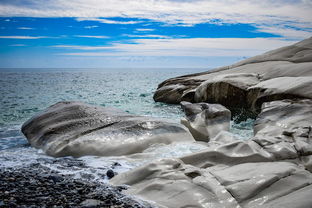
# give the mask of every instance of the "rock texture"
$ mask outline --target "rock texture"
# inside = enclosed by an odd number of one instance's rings
[[[230,108],[242,107],[256,111],[261,108],[262,103],[277,100],[299,98],[312,98],[312,37],[296,44],[268,52],[262,55],[256,56],[240,62],[233,65],[220,68],[201,73],[188,75],[167,80],[160,84],[154,96],[154,100],[167,103],[179,103],[182,101],[199,102],[218,103]]]
[[[153,144],[162,143],[167,144],[175,142],[195,141],[185,126],[163,119],[158,119],[149,117],[135,116],[121,111],[117,109],[94,106],[78,102],[60,102],[51,106],[41,113],[36,115],[22,125],[22,131],[32,146],[43,149],[46,154],[57,157],[64,156],[71,156],[96,155],[109,156],[124,155],[141,152]]]
[[[230,127],[231,112],[223,106],[218,104],[199,103],[195,104],[183,101],[180,104],[186,115],[186,118],[181,118],[181,123],[188,128],[195,139],[196,140],[208,142],[212,138],[216,136],[220,131],[229,131]]]
[[[312,154],[311,147],[312,136],[311,132],[312,118],[312,102],[309,98],[304,100],[287,100],[275,101],[263,104],[261,113],[256,120],[255,129],[255,136],[249,140],[245,141],[233,140],[230,136],[224,140],[225,134],[218,135],[214,141],[224,141],[212,145],[203,151],[176,159],[166,159],[148,164],[113,178],[112,184],[127,184],[132,186],[127,192],[145,198],[165,207],[213,207],[217,208],[222,207],[228,208],[237,207],[251,208],[260,207],[288,208],[311,207],[312,203],[311,195],[312,189],[311,158]]]

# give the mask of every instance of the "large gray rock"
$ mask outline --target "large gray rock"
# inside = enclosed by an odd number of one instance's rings
[[[261,146],[265,150],[273,155],[276,161],[277,160],[296,159],[297,158],[301,160],[308,170],[312,171],[312,163],[311,159],[312,151],[312,100],[308,99],[302,100],[286,100],[269,102],[263,104],[261,112],[255,122],[254,129],[255,137],[251,139]]]
[[[166,144],[176,142],[195,141],[186,128],[180,124],[172,122],[168,120],[141,116],[135,116],[116,109],[90,105],[78,102],[60,102],[51,106],[44,111],[36,115],[22,125],[22,131],[32,146],[43,149],[46,154],[57,157],[62,156],[73,156],[94,155],[111,156],[124,155],[141,152],[153,144],[161,143]]]
[[[131,186],[127,193],[136,195],[165,207],[196,207],[203,208],[210,207],[217,208],[221,207],[230,208],[234,207],[253,208],[262,207],[295,208],[311,207],[312,203],[312,155],[312,102],[309,98],[302,100],[286,100],[264,103],[261,112],[256,120],[254,130],[255,136],[247,141],[235,140],[221,132],[205,150],[176,159],[168,159],[154,162],[117,176],[112,180],[112,184],[127,184]]]
[[[231,112],[226,108],[222,105],[218,104],[198,103],[194,104],[184,101],[180,103],[187,117],[181,119],[181,123],[188,128],[195,139],[196,140],[208,142],[212,138],[216,136],[219,132],[224,131],[229,131],[230,127]]]
[[[229,108],[238,107],[250,108],[254,111],[259,110],[263,102],[293,98],[312,98],[311,86],[312,80],[312,37],[293,45],[274,50],[258,56],[253,57],[232,65],[196,74],[193,74],[169,79],[160,84],[154,96],[155,101],[170,103],[180,103],[181,101],[219,103]]]

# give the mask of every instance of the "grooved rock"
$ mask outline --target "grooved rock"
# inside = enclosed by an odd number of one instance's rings
[[[223,105],[228,108],[233,108],[242,107],[256,111],[260,110],[262,103],[277,100],[299,98],[312,98],[312,88],[310,87],[312,83],[312,37],[292,45],[274,50],[245,60],[229,66],[219,68],[205,72],[168,79],[160,84],[154,96],[155,101],[170,103],[180,103],[181,101],[198,102],[218,103]]]
[[[223,106],[219,104],[198,103],[194,104],[184,101],[180,103],[187,117],[181,119],[181,123],[187,127],[190,131],[194,138],[197,140],[208,142],[212,138],[216,136],[219,132],[224,131],[229,131],[230,127],[231,112]]]
[[[168,159],[154,162],[117,176],[111,182],[115,184],[127,184],[131,186],[127,192],[157,203],[158,205],[171,208],[179,207],[220,208],[218,207],[230,208],[234,207],[241,208],[275,207],[282,208],[296,208],[311,207],[312,203],[312,150],[312,99],[302,100],[283,100],[264,103],[261,112],[256,120],[254,130],[256,136],[246,141],[232,139],[230,134],[219,133],[208,147],[200,152],[195,153],[176,159]],[[202,109],[193,108],[195,112]]]
[[[79,102],[60,102],[51,106],[27,121],[22,127],[22,131],[31,145],[37,148],[41,148],[46,154],[57,157],[64,156],[73,156],[77,157],[85,155],[94,155],[109,156],[126,155],[141,152],[153,144],[161,143],[168,144],[176,142],[194,141],[193,137],[183,125],[164,119],[132,115],[121,111],[117,109],[90,105]]]

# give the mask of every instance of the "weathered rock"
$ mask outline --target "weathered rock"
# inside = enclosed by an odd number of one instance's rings
[[[195,102],[207,102],[218,103],[224,105],[230,105],[230,107],[247,107],[247,101],[248,88],[255,85],[259,83],[260,78],[258,74],[250,73],[251,74],[243,73],[237,73],[235,74],[230,74],[218,75],[200,84],[195,90],[195,94],[194,98]],[[231,100],[228,98],[236,98]]]
[[[183,163],[180,159],[167,159],[155,162],[118,176],[110,181],[114,184],[127,184],[131,186],[127,193],[134,194],[148,200],[154,201],[158,204],[167,207],[213,207],[217,208],[222,207],[228,208],[237,207],[276,207],[274,205],[278,205],[277,207],[293,208],[298,207],[308,207],[312,204],[311,197],[306,197],[312,194],[312,175],[291,162],[267,162],[247,163],[235,165],[230,167],[226,166],[216,166],[209,168],[200,168]],[[285,197],[290,204],[285,203]]]
[[[293,98],[312,98],[311,86],[312,80],[312,38],[309,38],[293,45],[274,50],[261,55],[250,58],[235,64],[201,73],[188,75],[170,79],[165,81],[159,85],[154,97],[155,101],[170,103],[178,103],[184,100],[194,102],[201,102],[218,103],[230,108],[241,107],[251,109],[255,111],[260,109],[262,103],[270,101]]]
[[[186,118],[181,118],[181,123],[187,127],[190,131],[194,138],[197,140],[208,142],[212,138],[216,136],[220,131],[229,131],[230,127],[231,112],[223,106],[218,104],[199,103],[195,104],[183,101],[180,104],[186,115]]]
[[[135,116],[121,111],[117,109],[94,106],[78,102],[60,102],[39,113],[25,123],[22,128],[22,131],[32,146],[43,149],[46,154],[57,157],[62,156],[67,156],[100,155],[106,156],[119,155],[124,155],[141,152],[153,144],[160,143],[168,144],[174,142],[194,141],[193,137],[183,125],[172,122],[168,120],[141,116]]]
[[[258,143],[264,149],[274,155],[276,160],[283,159],[283,160],[288,159],[300,158],[304,156],[308,156],[312,154],[312,100],[308,99],[302,100],[286,100],[269,102],[263,104],[261,112],[255,122],[254,130],[255,136],[252,140]]]
[[[209,147],[201,152],[191,154],[178,159],[163,160],[151,163],[116,177],[112,180],[112,184],[127,184],[131,186],[128,192],[166,207],[242,207],[246,208],[267,207],[293,208],[310,207],[312,203],[311,195],[312,191],[312,127],[312,102],[309,98],[302,100],[289,100],[275,101],[263,104],[262,111],[256,120],[254,130],[256,136],[246,141],[236,140],[222,131],[208,143]],[[191,112],[198,112],[201,108],[193,108]]]

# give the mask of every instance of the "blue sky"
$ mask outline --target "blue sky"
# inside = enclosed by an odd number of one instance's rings
[[[297,1],[292,0],[276,1],[265,0],[260,2],[251,0],[247,1],[219,0],[133,0],[129,1],[115,0],[74,0],[70,1],[60,0],[1,0],[0,5],[0,68],[109,68],[116,67],[121,68],[150,67],[154,68],[163,67],[178,67],[210,68],[233,63],[248,57],[256,55],[275,48],[285,46],[309,37],[312,33],[312,1],[307,0]]]

